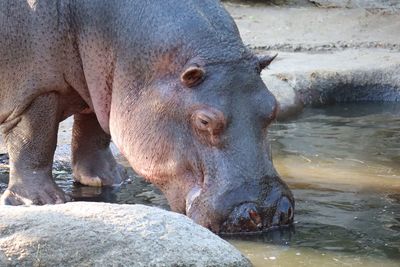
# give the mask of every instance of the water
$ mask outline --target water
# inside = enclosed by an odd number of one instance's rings
[[[232,243],[248,256],[256,266],[400,266],[400,108],[400,104],[367,103],[363,104],[343,104],[317,109],[307,109],[294,121],[275,124],[269,131],[273,149],[275,166],[293,191],[296,201],[295,225],[294,230],[280,231],[268,233],[263,236],[246,237],[247,241],[243,241],[243,237],[229,239]]]
[[[380,103],[366,103],[362,104],[343,104],[317,109],[306,109],[296,120],[274,124],[271,128],[269,134],[273,149],[274,163],[278,171],[292,189],[296,199],[295,225],[291,228],[266,233],[262,235],[248,236],[224,237],[238,248],[257,266],[400,266],[400,104]],[[97,201],[104,201],[116,203],[138,203],[168,208],[165,199],[157,189],[139,178],[130,170],[131,181],[117,189],[102,189],[77,186],[72,183],[71,170],[63,163],[57,163],[54,173],[58,184],[66,191],[70,192],[76,200]],[[3,167],[0,176],[0,191],[4,188],[8,169]]]

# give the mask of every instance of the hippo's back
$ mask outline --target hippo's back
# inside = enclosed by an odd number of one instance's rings
[[[177,47],[178,49],[184,47],[194,54],[199,55],[205,60],[209,59],[215,61],[229,57],[239,57],[242,52],[244,47],[237,28],[232,18],[219,1],[215,0],[189,0],[185,1],[179,0],[164,1],[158,0],[151,1],[116,1],[116,5],[129,5],[131,2],[131,8],[122,7],[118,11],[120,20],[117,22],[119,30],[119,38],[125,51],[132,51],[132,45],[138,51],[158,51]]]

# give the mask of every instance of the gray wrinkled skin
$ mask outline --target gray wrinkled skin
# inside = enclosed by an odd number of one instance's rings
[[[102,186],[120,183],[125,177],[125,173],[115,161],[109,149],[110,136],[135,170],[160,188],[165,194],[173,210],[186,214],[200,224],[217,232],[258,231],[277,225],[286,225],[293,221],[294,202],[291,192],[279,178],[269,157],[266,128],[276,115],[276,102],[259,77],[260,70],[269,64],[269,60],[256,58],[243,44],[234,22],[218,1],[184,1],[64,0],[12,1],[0,0],[0,117],[1,129],[10,154],[10,184],[1,198],[1,203],[14,205],[63,203],[68,199],[52,180],[51,169],[59,122],[71,115],[75,116],[72,145],[74,179],[85,185]]]

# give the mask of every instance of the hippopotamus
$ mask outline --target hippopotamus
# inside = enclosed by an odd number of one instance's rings
[[[257,56],[244,45],[234,21],[218,0],[159,0],[145,1],[123,0],[0,0],[0,118],[1,130],[10,157],[10,175],[8,187],[1,197],[1,203],[11,205],[36,205],[64,203],[70,199],[52,180],[52,167],[59,123],[70,116],[75,117],[72,132],[72,168],[75,181],[88,186],[110,186],[121,183],[125,178],[124,170],[117,164],[109,147],[111,140],[125,157],[136,172],[155,185],[164,193],[173,211],[185,214],[199,224],[217,233],[230,233],[267,230],[271,227],[292,224],[294,213],[294,198],[288,187],[280,178],[273,165],[267,136],[267,128],[277,114],[277,102],[260,77],[260,72],[271,63],[272,56]]]

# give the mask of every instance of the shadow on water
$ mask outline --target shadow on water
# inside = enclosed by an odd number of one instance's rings
[[[228,236],[224,237],[249,257],[255,266],[387,266],[400,266],[400,104],[382,103],[366,103],[362,104],[343,104],[322,108],[307,109],[294,121],[275,123],[269,131],[269,138],[273,149],[274,163],[278,171],[292,189],[296,199],[296,211],[294,227],[266,232],[262,234],[243,236]],[[90,188],[73,184],[71,169],[67,163],[55,162],[54,175],[58,185],[73,196],[75,200],[134,204],[136,203],[169,208],[165,199],[157,189],[140,178],[129,168],[130,179],[119,188]],[[3,165],[0,169],[0,192],[5,189],[8,175],[7,163],[4,157],[0,159]]]

